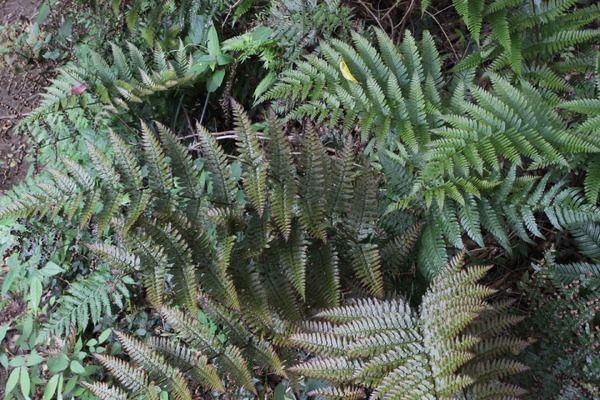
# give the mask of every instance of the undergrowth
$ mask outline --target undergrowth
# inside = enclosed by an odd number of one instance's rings
[[[418,399],[599,398],[598,299],[600,292],[600,155],[600,56],[597,49],[599,6],[591,1],[484,0],[415,2],[206,0],[54,1],[43,1],[35,23],[8,31],[11,41],[0,50],[5,63],[16,53],[23,68],[43,64],[57,67],[38,107],[19,123],[18,132],[30,137],[31,155],[41,167],[0,199],[1,322],[0,382],[5,398],[152,399],[232,398],[301,399]]]

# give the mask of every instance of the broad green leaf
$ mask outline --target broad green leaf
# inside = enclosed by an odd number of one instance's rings
[[[27,360],[26,365],[29,366],[37,365],[45,360],[45,358],[40,355],[36,353],[32,353],[28,356]]]
[[[43,400],[49,400],[53,399],[54,394],[56,391],[58,384],[60,375],[54,375],[48,382],[48,383],[45,388],[43,395]]]
[[[207,42],[207,46],[208,52],[211,56],[216,57],[220,54],[221,54],[220,46],[218,34],[214,25],[212,25],[209,30],[208,33]]]
[[[40,271],[45,277],[51,277],[60,273],[64,272],[64,269],[63,269],[55,263],[51,261],[50,261]]]
[[[29,289],[30,301],[30,309],[35,313],[37,313],[39,307],[39,303],[41,299],[43,289],[41,280],[37,277],[35,277],[31,280]]]
[[[257,86],[254,92],[254,98],[257,99],[267,90],[268,90],[277,79],[277,75],[275,71],[271,71],[267,76],[265,76]]]
[[[86,371],[85,370],[81,363],[75,360],[73,360],[72,362],[71,360],[70,367],[71,371],[77,374],[85,374]]]
[[[10,361],[9,364],[10,367],[19,367],[25,364],[26,361],[24,357],[20,356],[17,356]]]
[[[273,32],[274,31],[270,28],[266,27],[259,27],[252,32],[252,38],[254,41],[263,42],[269,39]]]
[[[50,10],[50,8],[48,2],[44,1],[41,5],[36,18],[36,22],[40,23],[44,21],[49,14]]]
[[[61,372],[66,369],[69,365],[69,359],[66,355],[62,354],[61,354],[56,357],[52,358],[47,361],[47,365],[50,372],[50,373],[55,374]]]
[[[204,15],[193,15],[190,19],[190,24],[191,28],[188,37],[194,45],[198,45],[202,43],[206,34],[205,28],[206,24],[207,17]]]
[[[118,17],[120,16],[120,11],[119,11],[121,3],[122,0],[111,0],[111,6],[114,14]]]
[[[285,387],[281,382],[275,389],[273,397],[273,400],[285,400]]]
[[[5,325],[0,327],[0,342],[2,342],[5,337],[9,327],[9,325]]]
[[[17,368],[12,371],[6,383],[5,392],[7,394],[11,393],[11,392],[16,386],[19,381],[20,375],[20,368]]]
[[[203,63],[199,62],[195,64],[194,64],[190,70],[189,73],[193,76],[195,77],[199,75],[208,69],[208,63]]]
[[[25,367],[21,367],[20,370],[20,381],[21,391],[23,395],[28,399],[29,395],[31,388],[31,383],[28,369]]]
[[[221,54],[216,57],[217,63],[219,65],[226,65],[231,63],[234,59],[231,55],[227,54]]]
[[[63,392],[67,393],[72,391],[77,383],[79,376],[74,376],[72,377],[71,377],[65,386],[63,390]]]
[[[219,88],[223,81],[225,74],[225,70],[219,70],[212,74],[211,76],[208,80],[206,85],[207,89],[209,92],[213,92],[217,90]]]
[[[22,336],[25,338],[29,338],[32,332],[33,328],[33,319],[30,315],[29,317],[25,318],[22,324]]]
[[[110,335],[112,331],[111,329],[105,329],[100,335],[98,339],[98,344],[101,344],[107,340]]]

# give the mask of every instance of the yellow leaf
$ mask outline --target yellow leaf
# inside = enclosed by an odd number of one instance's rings
[[[353,76],[348,67],[344,59],[342,58],[340,62],[340,69],[342,73],[342,74],[347,80],[352,81],[356,83],[360,82]]]

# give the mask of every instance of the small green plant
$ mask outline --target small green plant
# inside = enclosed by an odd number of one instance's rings
[[[99,366],[90,364],[88,359],[92,353],[100,353],[108,351],[105,343],[111,331],[103,331],[98,338],[89,340],[84,343],[74,329],[65,335],[66,340],[54,335],[52,339],[52,347],[40,346],[38,340],[40,331],[34,322],[35,313],[27,312],[20,320],[14,319],[12,323],[0,327],[0,340],[7,344],[0,352],[0,368],[4,368],[7,372],[8,376],[5,383],[3,400],[23,400],[33,398],[47,400],[59,398],[94,399],[93,395],[87,390],[78,386],[78,382],[94,380],[93,375],[100,370]]]

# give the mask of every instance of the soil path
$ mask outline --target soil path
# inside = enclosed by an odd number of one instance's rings
[[[13,128],[19,120],[37,104],[38,90],[31,75],[32,71],[19,71],[18,65],[15,61],[17,56],[5,51],[11,39],[8,28],[20,24],[23,28],[34,22],[37,11],[42,0],[0,0],[0,25],[3,29],[0,33],[0,54],[3,58],[0,63],[0,195],[5,190],[24,178],[27,172],[27,166],[24,160],[27,148],[24,138],[18,135],[13,135]]]

